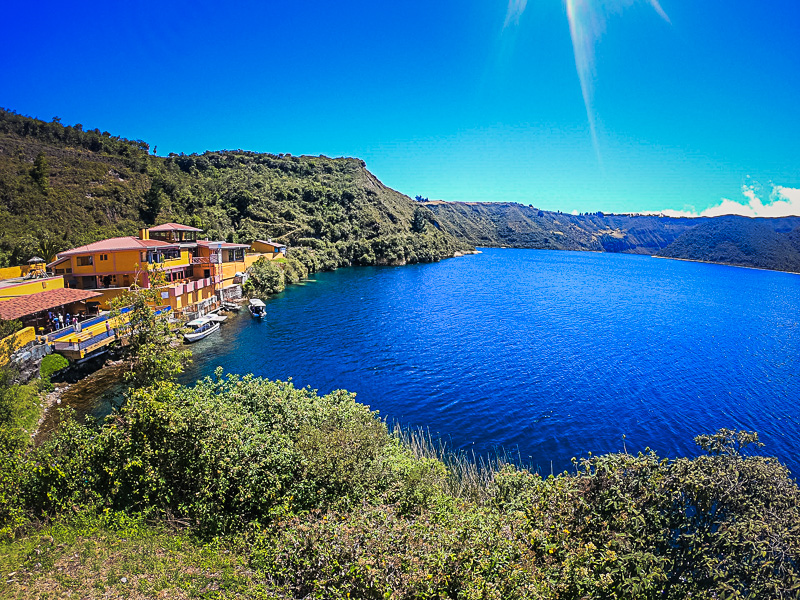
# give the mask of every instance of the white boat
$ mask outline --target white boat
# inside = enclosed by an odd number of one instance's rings
[[[266,316],[266,307],[264,302],[260,299],[254,298],[255,299],[250,299],[249,303],[248,308],[251,314],[254,318],[261,319]]]
[[[192,328],[192,331],[184,334],[184,339],[188,342],[194,342],[204,338],[220,328],[220,324],[207,316],[203,316],[193,320],[186,324],[188,327]]]

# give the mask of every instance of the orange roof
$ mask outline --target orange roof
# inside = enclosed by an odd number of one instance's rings
[[[181,224],[175,223],[166,223],[161,225],[160,225],[149,228],[149,231],[153,232],[172,231],[186,231],[201,232],[204,230]]]
[[[45,291],[0,302],[0,319],[11,320],[53,308],[81,301],[102,295],[96,292],[66,288]]]
[[[158,240],[142,240],[133,236],[112,238],[99,241],[58,253],[58,258],[80,254],[98,252],[128,250],[135,250],[148,249],[158,247],[174,247],[174,245]]]

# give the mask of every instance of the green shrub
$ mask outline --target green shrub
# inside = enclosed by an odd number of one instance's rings
[[[246,291],[255,295],[270,295],[282,292],[285,288],[285,281],[283,268],[275,262],[261,258],[250,267]]]
[[[653,452],[610,454],[576,461],[576,472],[546,478],[509,464],[491,470],[457,469],[458,461],[443,461],[428,444],[388,432],[385,422],[343,390],[320,396],[313,391],[249,376],[225,376],[220,371],[190,387],[165,382],[132,392],[121,410],[102,423],[82,425],[71,419],[40,448],[5,453],[0,468],[0,516],[7,529],[28,514],[46,519],[85,508],[169,518],[171,522],[185,523],[205,538],[241,532],[252,545],[251,564],[286,597],[421,598],[743,598],[792,598],[800,585],[800,490],[785,468],[774,459],[747,455],[759,443],[754,433],[723,431],[696,440],[710,455],[664,460]],[[469,485],[455,485],[458,477],[469,478]]]
[[[61,370],[69,366],[69,361],[64,357],[58,354],[50,354],[43,358],[40,365],[40,383],[41,389],[52,392],[53,388],[51,381],[52,374]]]
[[[253,523],[267,524],[277,515],[335,506],[341,507],[401,498],[411,455],[388,433],[385,424],[347,392],[339,391],[320,397],[310,390],[294,388],[291,384],[244,377],[217,378],[203,380],[192,388],[163,383],[151,389],[134,391],[123,408],[102,427],[84,426],[71,421],[31,456],[35,466],[25,484],[27,502],[38,513],[54,514],[73,503],[99,504],[117,510],[140,510],[148,507],[186,519],[208,533],[237,531]]]

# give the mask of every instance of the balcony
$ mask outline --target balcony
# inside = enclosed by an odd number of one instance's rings
[[[211,277],[189,281],[188,280],[177,284],[174,284],[168,288],[169,297],[177,297],[187,293],[191,293],[207,287],[212,287],[222,282],[222,278],[219,276],[213,276]]]

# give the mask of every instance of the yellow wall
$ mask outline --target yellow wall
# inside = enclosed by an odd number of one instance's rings
[[[123,250],[125,251],[104,252],[88,253],[70,257],[72,272],[75,275],[90,275],[98,273],[133,273],[140,269],[142,264],[146,261],[142,257],[142,251],[138,250]],[[78,257],[93,256],[93,265],[78,266]],[[107,260],[100,260],[101,255],[109,256]]]
[[[16,297],[25,296],[44,291],[64,288],[64,281],[62,276],[57,276],[44,279],[36,279],[0,288],[0,301],[8,300]]]
[[[180,258],[166,260],[162,263],[159,263],[165,268],[171,268],[184,266],[188,266],[190,263],[190,258],[188,249],[184,249],[186,250],[181,250]]]
[[[267,260],[273,260],[282,256],[284,256],[280,253],[249,253],[245,255],[245,269],[250,267],[261,258],[265,258]]]
[[[90,298],[87,302],[100,302],[100,307],[104,310],[109,310],[110,306],[109,302],[128,289],[126,288],[109,288],[107,289],[100,289],[92,290],[101,294],[101,296]]]
[[[136,250],[130,250],[126,251],[122,251],[109,254],[109,259],[113,259],[112,261],[113,269],[109,269],[116,272],[135,272],[141,269],[146,262],[146,253],[142,258],[142,251]],[[96,260],[95,264],[98,264]]]
[[[231,262],[227,263],[222,263],[222,272],[223,280],[230,279],[234,277],[236,272],[243,272],[245,269],[245,262]]]
[[[262,253],[269,254],[282,254],[275,245],[266,242],[262,242],[257,240],[251,244],[251,250]]]
[[[4,280],[13,278],[20,277],[27,275],[30,270],[30,266],[24,265],[26,266],[17,266],[4,268],[0,269],[0,280]]]
[[[35,341],[36,337],[35,331],[33,327],[27,327],[7,337],[0,340],[0,365],[6,364],[13,352],[31,342]]]

